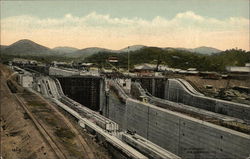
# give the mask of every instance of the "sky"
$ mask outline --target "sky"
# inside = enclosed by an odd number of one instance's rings
[[[111,49],[119,49],[134,45],[142,45],[164,47],[178,47],[193,48],[203,46],[208,46],[217,48],[223,50],[237,47],[246,50],[250,50],[249,31],[249,0],[132,0],[95,0],[61,1],[57,0],[51,1],[40,1],[36,0],[32,1],[22,0],[24,1],[1,0],[1,45],[9,45],[21,39],[29,39],[42,45],[52,48],[59,46],[67,46],[79,48],[94,47],[101,47]]]

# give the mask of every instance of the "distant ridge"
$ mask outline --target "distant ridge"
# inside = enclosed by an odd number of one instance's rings
[[[8,47],[7,45],[0,45],[0,49],[2,50]]]
[[[182,48],[178,48],[176,49],[184,50],[188,51],[202,54],[206,54],[210,55],[210,54],[222,52],[223,51],[212,47],[201,46],[201,47],[194,48],[192,49]]]
[[[85,57],[101,52],[106,53],[104,52],[115,53],[120,53],[124,52],[133,51],[139,50],[147,46],[139,45],[132,45],[134,46],[130,46],[119,50],[114,50],[103,48],[96,47],[92,47],[86,48],[79,50],[76,51],[71,54],[66,55],[66,56],[73,57],[85,56]]]
[[[72,53],[79,50],[79,49],[73,47],[61,46],[60,47],[56,47],[52,49],[52,50],[56,51],[60,53]]]
[[[118,50],[113,50],[104,48],[96,47],[92,47],[81,49],[74,48],[72,47],[62,46],[56,47],[52,49],[49,48],[36,43],[30,40],[26,39],[22,39],[8,46],[2,45],[1,46],[1,53],[11,55],[18,55],[22,56],[29,55],[35,56],[46,55],[62,55],[66,57],[77,58],[79,57],[84,58],[101,52],[105,53],[109,52],[110,53],[121,53],[131,51],[131,52],[140,50],[144,48],[149,48],[149,46],[141,45],[134,45]],[[207,54],[209,55],[213,53],[218,53],[222,51],[220,50],[215,48],[203,46],[201,47],[191,49],[185,48],[176,48],[168,47],[164,48],[158,47],[153,47],[159,49],[171,51],[178,50],[180,50],[192,52],[203,54]]]
[[[24,40],[20,40],[6,47],[2,50],[3,55],[4,53],[10,55],[37,55],[48,54],[50,53],[50,49],[46,47],[36,43],[32,41],[27,39],[22,39]]]
[[[125,52],[132,51],[136,51],[141,49],[148,46],[143,45],[131,45],[133,46],[129,46],[120,50],[117,51],[121,52]]]
[[[103,48],[95,47],[89,47],[91,48],[87,48],[81,49],[71,53],[72,54],[67,54],[64,56],[73,57],[78,57],[82,56],[80,57],[85,57],[101,52],[115,52],[112,50],[107,49]]]

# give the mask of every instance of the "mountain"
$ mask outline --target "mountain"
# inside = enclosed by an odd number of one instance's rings
[[[176,48],[180,50],[184,50],[196,53],[205,54],[210,55],[214,53],[218,53],[223,51],[220,50],[212,47],[200,46],[202,47],[192,48],[194,49],[180,48]]]
[[[142,45],[134,45],[118,50],[114,50],[96,47],[92,47],[88,48],[80,49],[65,46],[61,47],[56,47],[52,49],[49,48],[36,43],[32,41],[27,39],[23,39],[16,42],[8,46],[1,45],[1,53],[10,55],[14,55],[23,56],[30,55],[34,56],[53,55],[63,56],[67,58],[78,58],[83,59],[94,54],[101,53],[99,52],[106,53],[125,53],[129,51],[132,52],[139,51],[150,47]],[[164,48],[155,47],[153,48],[158,48],[158,50],[174,52],[179,50],[203,54],[209,54],[221,52],[222,51],[215,48],[202,46],[202,47],[195,48],[191,49],[183,48],[170,48],[172,47]]]
[[[63,46],[64,47],[59,46],[61,47],[56,47],[51,50],[53,50],[59,53],[72,53],[78,51],[79,49],[71,47]]]
[[[112,50],[107,49],[103,48],[95,47],[89,47],[91,48],[87,48],[81,49],[71,53],[72,54],[65,54],[65,56],[70,57],[75,57],[75,58],[79,57],[84,58],[91,55],[101,52],[115,52]]]
[[[35,56],[39,55],[50,54],[52,50],[46,47],[36,43],[30,40],[24,39],[22,40],[20,40],[14,43],[9,46],[5,47],[2,51],[3,54],[14,55],[35,55]]]
[[[157,64],[158,60],[162,64],[172,68],[186,69],[191,68],[196,68],[201,71],[225,71],[225,66],[243,66],[247,63],[250,63],[250,53],[240,49],[234,49],[223,51],[217,54],[212,54],[208,56],[203,54],[199,54],[195,52],[191,52],[187,50],[184,50],[168,48],[164,49],[156,47],[145,47],[137,51],[130,52],[129,61],[131,68],[138,64],[150,63],[151,64]],[[99,53],[88,57],[84,59],[84,62],[89,62],[94,63],[100,66],[105,66],[109,67],[106,62],[109,57],[114,56],[114,53]],[[122,68],[127,68],[128,61],[126,52],[116,54],[119,61],[117,64],[117,67]]]
[[[139,50],[147,46],[139,45],[132,45],[134,46],[129,46],[129,48],[127,47],[123,49],[117,50],[106,49],[104,48],[94,47],[86,48],[79,50],[76,51],[71,53],[72,54],[67,54],[64,56],[71,57],[79,57],[84,58],[92,55],[95,54],[102,52],[103,53],[121,53],[131,51],[131,52],[134,51]]]
[[[4,49],[8,47],[9,46],[4,45],[0,45],[0,53],[2,53]]]
[[[125,48],[120,50],[114,50],[96,47],[92,47],[88,48],[80,49],[65,46],[61,47],[56,47],[52,49],[49,48],[36,43],[30,40],[26,39],[22,39],[8,46],[1,45],[1,53],[11,55],[25,56],[30,55],[34,56],[45,55],[54,55],[63,56],[73,58],[80,58],[78,57],[84,58],[86,57],[100,52],[119,53],[130,51],[135,51],[140,49],[146,46],[141,45],[137,45],[131,46],[129,48]]]
[[[2,50],[8,47],[7,45],[0,45],[0,49]]]
[[[193,52],[205,54],[209,54],[223,52],[220,50],[215,48],[203,46],[201,47],[195,48],[190,51]]]
[[[135,51],[139,50],[145,47],[146,47],[148,46],[140,45],[131,45],[133,46],[129,46],[120,50],[118,50],[118,52],[122,52]]]

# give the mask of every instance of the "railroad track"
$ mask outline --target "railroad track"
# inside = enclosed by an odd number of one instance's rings
[[[85,140],[78,131],[59,110],[54,105],[50,103],[46,100],[38,93],[34,91],[31,91],[35,94],[52,109],[62,118],[67,126],[74,132],[78,139],[81,144],[81,145],[85,152],[86,156],[87,159],[95,159],[98,158],[94,155],[93,150],[92,151]]]
[[[67,159],[67,157],[59,147],[50,134],[39,121],[31,111],[29,111],[28,107],[18,95],[18,93],[16,94],[12,93],[7,84],[6,80],[2,77],[0,77],[1,81],[6,87],[8,92],[12,97],[20,105],[30,118],[36,127],[39,132],[55,153],[56,157],[60,159]],[[74,132],[81,146],[85,153],[84,154],[87,159],[96,159],[97,157],[94,152],[94,151],[95,150],[88,146],[87,141],[83,138],[78,130],[73,126],[71,122],[67,120],[67,119],[54,105],[50,103],[46,100],[38,93],[34,91],[30,91],[36,95],[51,108],[62,118],[67,126],[68,127]],[[8,78],[8,80],[9,80],[12,75],[11,74]],[[0,70],[0,74],[2,74],[2,70]],[[2,89],[1,87],[1,91],[0,93],[2,93]]]
[[[61,159],[67,159],[67,157],[65,155],[60,149],[56,143],[46,130],[43,126],[36,118],[28,109],[25,103],[23,103],[23,101],[15,94],[13,94],[17,101],[23,108],[33,122],[37,128],[38,130],[49,144],[55,153],[58,158]]]

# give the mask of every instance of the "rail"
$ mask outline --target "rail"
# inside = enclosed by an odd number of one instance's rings
[[[49,77],[40,77],[39,81],[41,81],[41,88],[46,89],[42,92],[47,94],[45,95],[52,98],[50,99],[53,101],[59,106],[67,112],[77,118],[80,125],[80,126],[85,128],[85,124],[96,132],[101,136],[105,138],[106,141],[112,145],[117,149],[118,149],[131,159],[149,159],[144,155],[142,154],[138,151],[121,140],[119,135],[120,135],[118,124],[94,111],[69,98],[65,96],[62,90],[62,88],[59,81],[55,79],[53,79]],[[55,94],[57,94],[60,96],[55,96]],[[58,158],[62,158],[64,157],[60,157]]]
[[[14,96],[18,102],[23,108],[28,115],[31,119],[37,128],[38,130],[47,141],[59,159],[66,159],[65,155],[63,153],[60,149],[58,145],[57,145],[55,141],[54,143],[53,136],[52,138],[43,126],[28,109],[27,107],[19,97],[15,94],[14,95]]]

